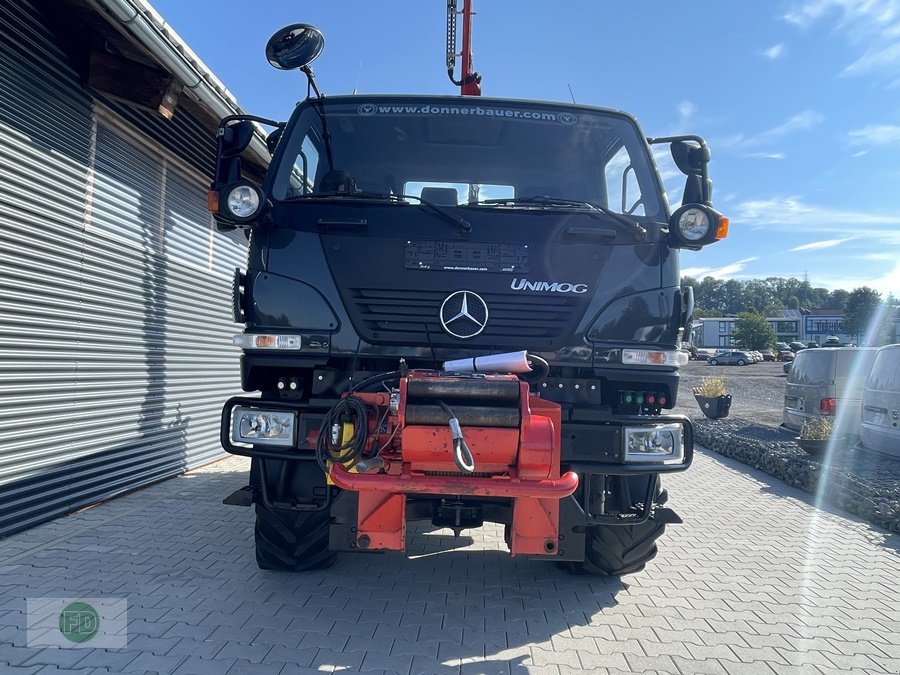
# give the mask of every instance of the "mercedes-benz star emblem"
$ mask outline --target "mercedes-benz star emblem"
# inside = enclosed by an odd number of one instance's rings
[[[449,335],[463,339],[475,337],[483,331],[488,319],[488,309],[484,300],[474,292],[462,290],[452,293],[443,301],[439,313],[440,322],[444,329]]]

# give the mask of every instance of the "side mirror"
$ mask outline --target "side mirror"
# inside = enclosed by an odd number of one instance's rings
[[[688,176],[693,175],[701,175],[710,158],[710,154],[708,149],[705,145],[701,145],[684,140],[677,140],[671,143],[670,150],[674,161],[679,170],[684,174]]]
[[[677,167],[686,177],[684,192],[682,203],[686,204],[693,203],[712,204],[712,183],[708,178],[707,167],[711,156],[707,145],[685,140],[677,140],[671,143],[670,150],[674,161]]]
[[[712,182],[708,176],[708,164],[710,160],[710,153],[708,147],[702,137],[693,135],[647,138],[648,143],[652,144],[669,143],[672,157],[678,169],[687,176],[682,204],[704,204],[708,206],[712,204]]]
[[[317,28],[309,24],[298,23],[290,25],[276,32],[269,40],[265,49],[266,58],[273,67],[283,70],[302,69],[314,61],[320,54],[324,47],[324,36]]]
[[[221,145],[220,156],[223,158],[230,158],[239,156],[249,145],[253,139],[254,131],[253,123],[249,120],[245,119],[230,123],[222,127],[220,131],[220,141]]]

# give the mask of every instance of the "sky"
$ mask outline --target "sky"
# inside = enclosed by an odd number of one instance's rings
[[[808,275],[811,285],[850,290],[863,285],[900,296],[900,0],[693,0],[684,3],[667,0],[573,0],[553,3],[534,0],[473,0],[476,13],[473,32],[474,61],[485,96],[570,102],[624,110],[635,116],[647,137],[687,133],[703,135],[710,147],[715,206],[732,220],[729,238],[696,252],[682,252],[682,274],[740,279]],[[325,50],[313,65],[320,89],[327,94],[371,93],[458,94],[445,74],[446,1],[442,0],[399,0],[328,2],[269,0],[257,7],[243,0],[150,0],[152,5],[237,98],[247,112],[284,120],[307,90],[302,74],[275,70],[265,62],[264,47],[272,32],[292,22],[314,23],[326,36]],[[683,181],[662,145],[655,150],[672,206],[678,205]]]

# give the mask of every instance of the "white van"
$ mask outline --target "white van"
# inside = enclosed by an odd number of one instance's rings
[[[900,343],[879,348],[864,389],[862,404],[862,419],[860,429],[860,442],[867,448],[900,456]]]
[[[876,348],[817,348],[798,351],[787,375],[785,391],[782,426],[790,430],[799,432],[805,420],[831,418],[835,424],[834,436],[856,436],[858,432],[863,389],[877,352]]]

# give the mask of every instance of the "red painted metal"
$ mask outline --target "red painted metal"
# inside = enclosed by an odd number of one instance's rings
[[[557,479],[548,479],[540,481],[526,481],[514,476],[471,477],[465,476],[431,476],[404,471],[398,475],[382,474],[360,474],[350,472],[340,464],[332,464],[330,474],[335,485],[343,489],[361,492],[376,491],[400,494],[422,494],[500,497],[524,497],[562,499],[572,494],[578,488],[579,478],[575,472],[567,472]]]
[[[405,509],[406,495],[368,491],[359,493],[356,545],[361,549],[384,550],[405,550],[406,523]]]
[[[496,497],[513,499],[510,546],[513,555],[555,555],[558,547],[559,500],[574,493],[579,483],[578,475],[572,471],[560,476],[561,426],[561,407],[531,395],[527,384],[512,375],[489,375],[478,381],[466,380],[475,390],[472,400],[477,400],[479,381],[490,387],[504,380],[514,382],[518,391],[519,426],[515,428],[463,427],[463,434],[475,461],[477,476],[460,475],[452,454],[453,442],[448,425],[407,424],[406,409],[410,381],[424,378],[459,380],[463,378],[412,371],[400,381],[397,414],[385,414],[390,404],[390,394],[383,392],[349,394],[373,410],[369,417],[369,435],[381,450],[384,467],[376,473],[355,473],[338,463],[330,465],[330,478],[337,487],[359,493],[356,539],[358,548],[403,550],[405,546],[406,494],[417,494],[454,497]],[[439,472],[445,475],[429,475],[425,472]]]
[[[556,479],[559,475],[561,442],[561,409],[558,404],[546,401],[529,394],[527,384],[523,382],[520,400],[521,410],[521,437],[517,465],[519,476],[524,480]]]
[[[402,451],[403,461],[408,463],[411,472],[428,471],[458,472],[453,456],[453,440],[448,426],[421,426],[407,425],[402,428]],[[473,456],[477,473],[504,473],[516,464],[520,433],[518,428],[510,428],[465,427],[464,433],[465,440]]]
[[[463,8],[462,45],[461,82],[462,80],[461,95],[480,96],[481,94],[480,77],[473,71],[473,60],[471,46],[471,39],[472,17],[474,13],[472,10],[472,0],[464,0]]]
[[[522,554],[539,555],[556,555],[558,544],[559,499],[542,499],[521,498],[514,500],[510,547],[513,556]]]

